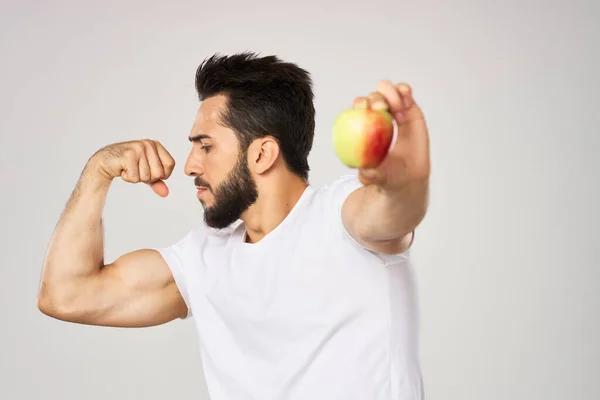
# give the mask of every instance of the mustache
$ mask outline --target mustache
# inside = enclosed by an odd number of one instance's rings
[[[205,187],[210,190],[212,191],[212,189],[210,185],[204,180],[199,176],[197,176],[196,178],[195,176],[194,182],[195,186]]]

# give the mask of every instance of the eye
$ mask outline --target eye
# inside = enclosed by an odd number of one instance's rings
[[[204,145],[200,147],[202,148],[200,149],[202,149],[207,153],[209,152],[212,147],[213,146],[208,145]]]

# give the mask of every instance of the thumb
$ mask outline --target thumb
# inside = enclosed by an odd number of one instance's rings
[[[160,180],[150,184],[152,190],[157,194],[162,197],[167,197],[169,193],[169,190],[165,182],[161,180]]]

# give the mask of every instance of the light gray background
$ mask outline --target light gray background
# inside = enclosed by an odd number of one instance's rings
[[[420,286],[422,321],[422,360],[427,399],[545,399],[600,399],[600,296],[596,290],[600,277],[597,263],[599,183],[599,2],[567,1],[386,1],[224,2],[41,1],[3,0],[0,11],[0,315],[0,399],[207,399],[193,323],[180,321],[152,329],[126,330],[66,324],[43,316],[35,307],[41,264],[53,228],[87,158],[100,147],[113,142],[148,137],[162,141],[178,161],[167,200],[154,195],[147,187],[116,182],[110,192],[105,213],[107,260],[136,248],[169,245],[202,219],[191,180],[182,171],[190,145],[186,139],[198,105],[192,83],[198,62],[213,53],[249,50],[277,54],[310,70],[316,83],[317,131],[311,158],[313,183],[323,183],[346,171],[335,157],[329,135],[334,117],[357,96],[370,92],[380,78],[409,82],[426,114],[431,131],[433,172],[431,207],[413,245]]]

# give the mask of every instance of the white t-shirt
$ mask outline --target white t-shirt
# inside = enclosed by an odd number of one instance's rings
[[[245,243],[244,225],[240,222],[220,232],[203,226],[190,232],[176,244],[159,250],[170,267],[198,331],[203,368],[211,400],[423,400],[423,389],[418,350],[418,308],[414,272],[409,257],[410,250],[398,255],[382,255],[367,250],[356,243],[343,227],[341,213],[343,202],[350,193],[361,185],[356,176],[349,175],[321,187],[309,186],[283,222],[256,244]]]

